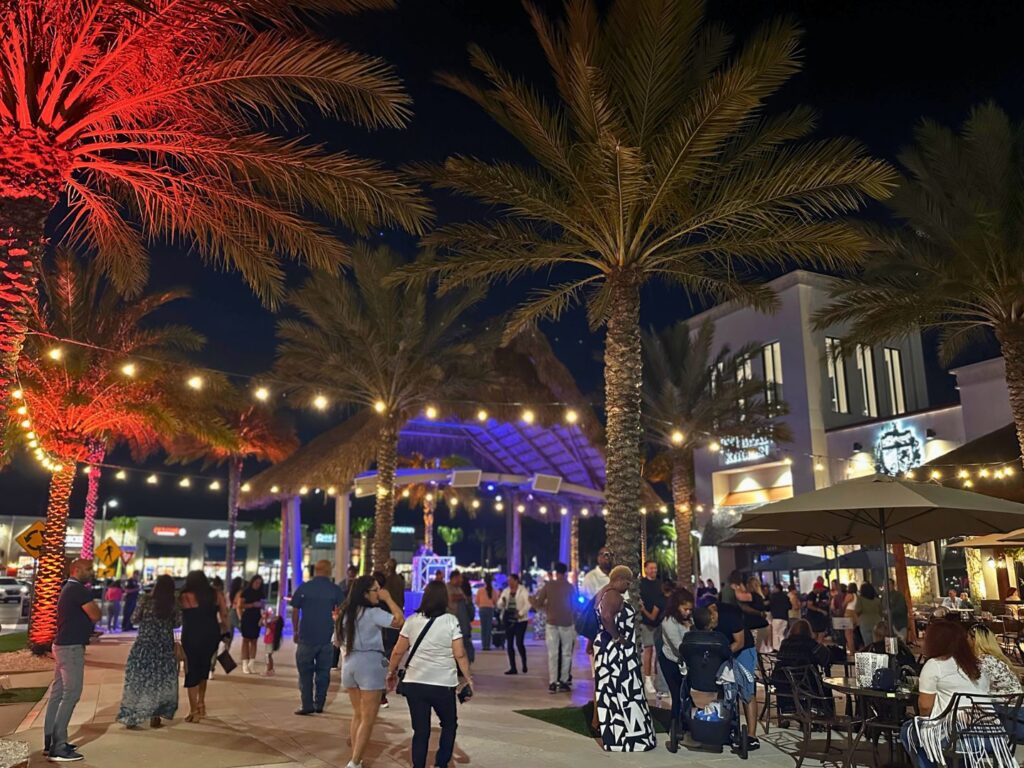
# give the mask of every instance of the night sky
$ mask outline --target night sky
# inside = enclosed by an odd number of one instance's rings
[[[874,154],[891,160],[911,138],[914,126],[923,115],[949,125],[960,124],[972,105],[993,99],[1018,120],[1024,117],[1021,83],[1024,59],[1018,35],[1024,26],[1024,4],[1016,0],[711,0],[709,13],[743,36],[761,20],[784,13],[796,17],[804,29],[805,69],[779,94],[777,107],[803,103],[819,109],[821,136],[849,135],[863,140]],[[524,159],[521,149],[467,100],[434,84],[432,75],[439,70],[468,71],[466,43],[478,42],[508,68],[546,87],[545,66],[520,3],[510,0],[401,0],[398,11],[331,20],[322,30],[359,49],[381,55],[396,65],[413,98],[415,117],[407,130],[370,132],[320,122],[313,126],[313,139],[396,165],[415,160],[439,160],[456,151],[486,157]],[[188,285],[194,297],[168,313],[167,319],[187,321],[207,335],[209,343],[201,361],[232,371],[254,374],[271,366],[274,354],[274,317],[260,305],[237,276],[209,271],[189,254],[156,248],[152,274],[153,286]],[[580,311],[544,328],[561,359],[571,367],[585,393],[599,393],[601,334],[590,334]],[[223,499],[194,489],[184,493],[165,480],[160,493],[146,488],[137,475],[130,485],[140,490],[116,489],[130,514],[209,515],[223,510]],[[46,478],[33,463],[17,461],[14,470],[0,474],[4,513],[39,514],[45,511]],[[659,326],[681,319],[679,296],[655,286],[644,295],[643,322]],[[477,204],[432,193],[440,223],[487,215]],[[950,381],[932,358],[930,376],[932,403],[949,402],[954,396]],[[300,429],[306,438],[336,423],[342,416],[299,415]],[[522,296],[528,281],[492,299],[486,310],[501,311]],[[378,238],[413,256],[416,241],[400,232],[381,232]],[[328,521],[327,508],[314,501],[303,506],[307,519]],[[968,362],[994,355],[993,349],[979,349],[959,362]],[[468,560],[477,546],[470,540],[463,546]],[[80,517],[80,493],[72,506]],[[400,523],[415,517],[399,511]],[[359,505],[355,514],[371,514]]]

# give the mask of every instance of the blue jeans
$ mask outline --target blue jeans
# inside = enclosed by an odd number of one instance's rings
[[[55,674],[45,715],[44,726],[44,736],[49,738],[52,752],[58,752],[66,749],[70,719],[81,696],[83,687],[85,645],[58,646],[54,644],[53,651],[55,662]]]
[[[329,643],[321,645],[306,644],[299,642],[295,657],[298,674],[302,709],[309,711],[316,709],[323,709],[325,704],[330,680],[330,670],[333,658],[333,645]]]
[[[479,612],[481,631],[481,635],[482,649],[486,651],[491,649],[494,609],[492,608],[480,607]]]
[[[413,768],[426,768],[427,757],[431,732],[431,712],[437,713],[440,722],[441,732],[434,764],[446,768],[450,764],[454,749],[457,729],[456,688],[428,684],[414,683],[404,683],[406,700],[409,707],[413,734],[411,748],[412,764]]]

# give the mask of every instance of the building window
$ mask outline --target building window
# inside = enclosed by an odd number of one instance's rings
[[[846,378],[845,361],[843,355],[840,340],[832,337],[826,337],[825,342],[826,359],[828,376],[831,386],[831,404],[833,412],[845,414],[849,412]]]
[[[766,402],[770,405],[779,404],[782,400],[782,388],[783,378],[781,362],[781,351],[779,342],[773,342],[762,347],[763,365],[763,375]]]
[[[892,348],[884,348],[884,355],[889,389],[893,411],[893,415],[898,415],[906,412],[905,396],[902,365],[902,355],[900,350]]]
[[[741,387],[754,379],[753,368],[753,362],[751,354],[737,360],[736,375],[737,384]],[[737,403],[741,421],[745,420],[746,415],[745,413],[747,404],[745,398],[739,397]]]
[[[872,417],[878,417],[876,385],[873,363],[873,349],[868,345],[856,344],[856,360],[861,382],[863,397],[862,415]]]

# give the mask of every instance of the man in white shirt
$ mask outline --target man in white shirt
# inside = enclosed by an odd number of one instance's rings
[[[599,551],[597,557],[597,567],[588,572],[582,581],[581,590],[587,601],[591,600],[609,581],[609,575],[612,565],[612,556],[607,547],[602,547]]]
[[[941,605],[944,608],[953,610],[962,608],[963,604],[959,597],[958,597],[955,589],[950,589],[947,597],[943,598]]]

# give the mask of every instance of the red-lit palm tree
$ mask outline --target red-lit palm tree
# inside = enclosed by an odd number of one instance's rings
[[[386,62],[313,37],[308,12],[386,9],[394,0],[187,0],[0,0],[0,402],[5,406],[35,292],[47,221],[57,203],[66,202],[67,213],[60,230],[62,239],[86,247],[119,289],[127,293],[142,289],[147,271],[147,237],[186,244],[211,264],[237,269],[264,300],[275,302],[283,292],[282,257],[329,270],[346,261],[346,248],[317,220],[338,220],[359,231],[375,225],[398,225],[419,231],[429,211],[416,189],[376,163],[264,132],[270,123],[290,129],[314,112],[370,127],[400,127],[408,120],[410,100]]]
[[[195,429],[209,441],[218,440],[216,425],[195,415],[202,412],[186,404],[184,391],[168,386],[168,365],[186,351],[197,349],[204,341],[193,330],[177,325],[153,325],[147,321],[156,310],[186,295],[181,291],[163,291],[126,301],[100,277],[100,266],[94,261],[83,268],[71,255],[59,253],[53,270],[42,273],[42,297],[29,320],[30,334],[18,366],[23,413],[18,414],[30,447],[46,459],[51,478],[43,550],[39,564],[29,636],[33,649],[47,648],[55,631],[56,602],[64,570],[67,517],[76,463],[95,460],[95,448],[125,441],[138,459],[158,446],[158,435]]]
[[[280,462],[298,447],[299,443],[293,427],[266,405],[246,403],[241,392],[232,392],[222,396],[221,403],[212,408],[220,427],[227,431],[229,440],[205,441],[186,436],[168,447],[175,460],[188,461],[202,460],[206,466],[227,464],[228,473],[228,535],[226,549],[226,569],[225,582],[230,584],[234,566],[234,555],[242,472],[245,460]]]

